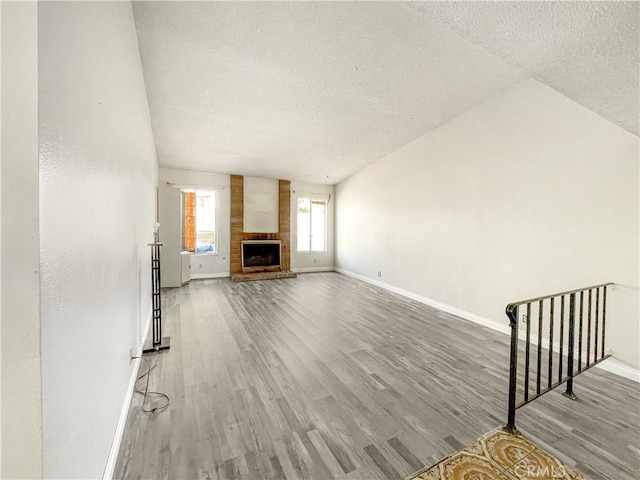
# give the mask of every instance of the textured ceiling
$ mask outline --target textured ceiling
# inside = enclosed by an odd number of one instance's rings
[[[160,166],[334,184],[439,125],[530,75],[637,135],[638,128],[638,5],[624,4],[461,3],[329,2],[254,3],[244,2],[134,2],[134,14]]]
[[[584,2],[412,2],[408,7],[430,19],[434,19],[472,42],[481,46],[536,79],[636,135],[639,129],[639,90],[640,2]]]

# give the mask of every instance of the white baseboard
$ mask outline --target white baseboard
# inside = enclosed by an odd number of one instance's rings
[[[409,298],[437,309],[465,319],[503,333],[510,334],[510,329],[508,322],[504,324],[449,305],[423,296],[385,283],[381,281],[375,280],[353,272],[337,267],[335,271],[363,281]]]
[[[610,358],[597,365],[597,367],[609,372],[639,383],[640,383],[640,370],[637,370],[621,362],[614,358]]]
[[[137,347],[135,354],[138,358],[132,359],[132,364],[129,384],[127,389],[116,429],[103,474],[103,480],[112,480],[119,451],[122,440],[130,406],[133,396],[140,365],[143,348],[149,332],[152,318],[152,309],[150,308],[143,331],[141,342]]]
[[[429,298],[385,283],[350,271],[336,266],[335,271],[398,294],[440,310],[473,322],[504,334],[510,335],[511,329],[507,321],[501,323]],[[640,383],[640,370],[635,369],[625,364],[614,358],[609,359],[595,366],[609,372]],[[532,334],[531,339],[532,344],[537,345],[537,337]],[[553,351],[559,351],[559,344],[554,341]]]
[[[331,266],[326,266],[322,267],[300,267],[292,268],[291,271],[295,273],[303,273],[324,272],[335,271],[335,267]]]
[[[640,371],[633,368],[612,357],[596,365],[596,367],[634,381],[640,383]],[[537,346],[539,341],[539,336],[531,332],[530,337],[530,344]],[[551,349],[556,353],[560,353],[560,343],[557,341],[553,341]],[[525,341],[526,339],[526,334],[521,327],[519,330],[519,339]],[[582,359],[582,363],[587,365],[587,354],[583,352]],[[542,338],[544,348],[548,348],[548,338]],[[608,348],[606,353],[612,353]],[[575,355],[575,359],[578,360],[578,355]]]
[[[199,279],[204,279],[221,278],[228,277],[230,276],[230,272],[223,272],[219,273],[211,273],[195,274],[191,274],[191,278],[192,280]]]

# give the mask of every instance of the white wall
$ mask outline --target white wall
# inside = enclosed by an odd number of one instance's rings
[[[180,210],[181,206],[180,189],[168,186],[163,178],[163,169],[159,169],[158,178],[158,199],[159,233],[159,240],[164,244],[161,248],[161,287],[178,287],[182,284],[181,277],[181,266],[182,262],[181,253]]]
[[[179,287],[181,283],[181,233],[180,186],[186,186],[208,188],[217,192],[218,212],[217,226],[218,230],[218,251],[214,254],[197,254],[191,255],[191,278],[203,278],[229,275],[230,267],[229,255],[230,249],[230,175],[211,173],[159,168],[159,185],[158,189],[159,203],[160,240],[166,244],[162,247],[161,277],[162,287]],[[176,185],[168,186],[167,181]]]
[[[1,2],[2,113],[1,178],[1,252],[2,263],[1,286],[1,391],[1,445],[0,478],[42,478],[42,435],[40,329],[39,268],[38,141],[37,2]]]
[[[147,244],[153,240],[157,163],[131,6],[129,2],[39,2],[39,62],[41,285],[43,392],[44,476],[48,478],[99,478],[103,474],[132,371],[129,348],[139,343],[150,308],[150,250]]]
[[[505,324],[504,306],[512,301],[610,281],[622,284],[609,294],[608,342],[616,358],[636,368],[640,366],[638,340],[640,332],[638,313],[639,215],[638,138],[530,78],[412,142],[345,181],[337,186],[337,266],[350,271]]]
[[[243,222],[244,228],[244,232],[279,233],[279,181],[275,179],[252,177],[245,176],[243,180],[244,208],[244,217]]]
[[[291,270],[299,272],[304,272],[330,270],[334,268],[335,262],[335,187],[330,185],[322,185],[303,183],[295,181],[291,183]],[[326,252],[297,253],[297,203],[298,197],[308,197],[310,196],[318,196],[329,200],[327,208],[327,248]]]

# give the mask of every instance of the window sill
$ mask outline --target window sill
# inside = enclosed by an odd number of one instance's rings
[[[211,255],[213,256],[217,256],[220,254],[216,252],[209,252],[199,253],[187,251],[181,251],[181,254],[184,255],[201,256],[207,256]]]

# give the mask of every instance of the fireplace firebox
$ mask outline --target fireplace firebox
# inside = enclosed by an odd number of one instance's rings
[[[281,240],[246,240],[241,243],[242,251],[242,272],[248,272],[275,271],[281,271]]]

